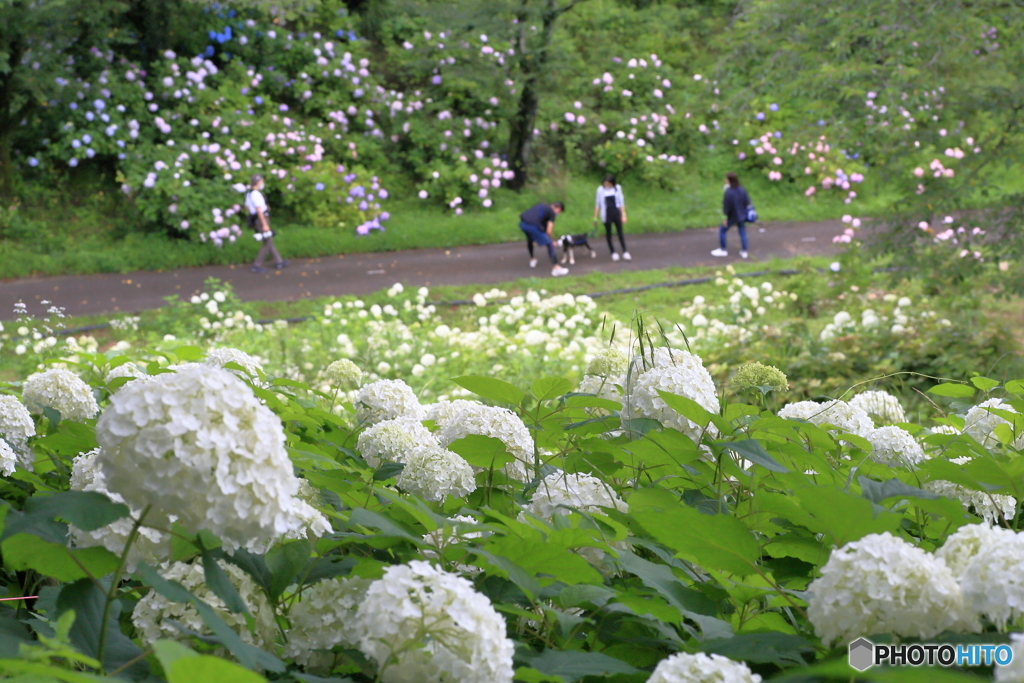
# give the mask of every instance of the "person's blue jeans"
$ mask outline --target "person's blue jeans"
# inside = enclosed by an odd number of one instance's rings
[[[526,234],[528,247],[531,258],[533,257],[533,242],[547,247],[552,264],[557,264],[557,259],[556,252],[552,241],[546,232],[539,226],[523,222],[518,226]]]
[[[726,233],[731,224],[727,222],[723,222],[720,226],[719,231],[720,248],[724,251],[727,251]],[[742,251],[748,251],[748,241],[745,224],[744,222],[738,222],[737,225],[741,241]]]

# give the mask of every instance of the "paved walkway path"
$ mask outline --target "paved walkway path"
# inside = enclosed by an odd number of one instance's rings
[[[189,297],[200,291],[206,278],[214,277],[230,283],[242,300],[287,301],[310,297],[370,293],[399,282],[412,287],[473,284],[488,285],[527,277],[550,278],[550,266],[543,248],[537,248],[538,267],[530,270],[524,241],[490,245],[342,255],[309,259],[292,259],[290,268],[263,274],[251,274],[248,265],[199,267],[165,271],[141,271],[125,274],[105,274],[0,280],[0,320],[13,319],[13,304],[23,300],[35,316],[43,314],[38,302],[47,300],[64,307],[69,315],[129,313],[160,307],[167,296]],[[634,260],[611,262],[603,235],[590,241],[599,255],[593,259],[577,248],[575,266],[570,266],[569,280],[576,273],[628,271],[670,267],[722,264],[739,260],[736,230],[730,230],[730,255],[726,258],[713,258],[709,251],[717,246],[717,228],[626,236]],[[831,239],[845,227],[838,220],[812,223],[767,223],[750,226],[751,259],[760,260],[776,257],[829,254],[839,251]]]

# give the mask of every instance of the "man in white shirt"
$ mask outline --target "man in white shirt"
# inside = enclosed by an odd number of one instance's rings
[[[256,238],[262,242],[261,248],[251,268],[252,273],[266,273],[267,269],[263,265],[268,255],[274,260],[275,268],[279,270],[289,265],[288,261],[282,259],[273,242],[274,233],[270,230],[268,215],[269,209],[262,191],[265,182],[260,174],[252,175],[250,189],[245,198],[245,207],[248,213],[250,227],[256,231]]]

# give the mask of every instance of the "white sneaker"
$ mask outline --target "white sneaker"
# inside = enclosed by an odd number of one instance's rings
[[[611,256],[611,260],[615,262],[619,261],[620,257],[618,253],[616,252],[612,252]]]
[[[622,256],[623,260],[627,261],[631,261],[632,259],[631,254],[627,251],[622,254]]]
[[[710,252],[712,256],[719,257],[728,257],[728,251],[718,248]]]
[[[552,271],[552,277],[558,277],[566,275],[569,273],[569,269],[559,266],[555,266]]]
[[[535,268],[537,264],[537,260],[536,258],[532,258],[529,262],[529,267],[531,268]]]
[[[749,255],[747,251],[741,251],[739,255],[740,255],[741,258],[746,259],[750,256]]]

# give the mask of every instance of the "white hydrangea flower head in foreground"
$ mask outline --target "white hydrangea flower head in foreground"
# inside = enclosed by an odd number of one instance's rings
[[[101,450],[98,461],[110,491],[120,494],[132,509],[152,508],[145,520],[156,526],[168,525],[173,516],[190,534],[205,529],[219,536],[228,552],[240,547],[258,551],[277,538],[308,526],[312,518],[320,534],[330,529],[325,518],[296,497],[299,485],[286,451],[284,431],[279,418],[256,398],[251,388],[231,372],[206,365],[192,364],[144,383],[132,383],[116,393],[97,424],[96,434]]]
[[[245,372],[250,378],[257,379],[263,371],[262,363],[256,358],[249,354],[238,349],[228,347],[209,349],[206,355],[205,364],[223,368],[227,363],[234,363],[244,368]]]
[[[27,408],[15,396],[7,395],[0,395],[0,435],[13,453],[26,468],[31,469],[33,462],[33,455],[27,441],[36,434],[35,424]]]
[[[137,363],[129,362],[116,366],[107,372],[104,378],[104,383],[108,385],[118,378],[128,378],[132,381],[149,377],[147,373],[136,364]]]
[[[442,571],[423,561],[413,561],[408,564],[388,567],[382,578],[372,583],[356,613],[356,627],[361,634],[359,649],[381,667],[381,680],[385,683],[510,683],[513,679],[513,643],[506,635],[505,622],[485,596],[477,592],[469,581],[457,575]]]
[[[965,603],[974,613],[985,616],[1002,631],[1009,622],[1019,619],[1024,613],[1024,533],[1012,533],[999,534],[994,541],[982,543],[978,551],[968,562],[961,577]]]
[[[90,387],[74,373],[60,368],[54,368],[28,376],[24,384],[22,398],[29,411],[34,414],[42,414],[45,408],[51,408],[59,412],[63,420],[79,421],[93,418],[99,411],[99,407]]]
[[[999,446],[1000,442],[994,432],[998,425],[1005,424],[1012,428],[1012,424],[1004,418],[989,411],[990,408],[1013,413],[1017,412],[1008,404],[999,399],[993,398],[971,408],[965,416],[964,432],[968,434],[984,447],[990,449]],[[1011,445],[1018,450],[1024,448],[1024,434],[1019,434]]]
[[[586,393],[593,394],[599,397],[617,402],[621,404],[623,401],[623,396],[620,387],[626,386],[626,379],[624,374],[604,376],[591,374],[587,374],[582,379],[578,391],[582,393]]]
[[[957,578],[961,579],[969,563],[980,551],[983,547],[1013,535],[1012,531],[987,524],[970,524],[962,526],[947,538],[944,544],[936,550],[935,554],[939,559],[943,560]]]
[[[899,466],[911,468],[926,459],[923,449],[910,433],[901,428],[893,426],[884,426],[871,431],[867,436],[873,447],[871,458],[877,462],[895,467]]]
[[[426,418],[424,411],[412,389],[403,380],[380,380],[361,387],[357,393],[354,403],[357,409],[357,419],[363,423],[375,424],[379,422],[403,417],[421,421]]]
[[[930,638],[947,629],[976,631],[979,625],[965,611],[964,597],[953,573],[942,560],[888,533],[870,535],[832,551],[829,559],[821,569],[821,576],[811,583],[807,590],[812,593],[806,614],[824,644],[843,643],[877,634],[891,633],[904,637]]]
[[[567,514],[573,509],[588,513],[600,513],[602,508],[613,508],[623,512],[628,512],[628,506],[607,483],[591,475],[576,473],[554,472],[541,480],[532,495],[530,502],[524,510],[546,520],[551,521],[555,514]]]
[[[860,409],[883,424],[901,423],[906,421],[905,412],[898,398],[887,392],[879,390],[871,390],[856,395],[850,401],[850,405]]]
[[[515,459],[503,469],[509,477],[521,481],[530,481],[534,456],[534,441],[528,429],[519,416],[510,410],[498,407],[482,405],[475,405],[466,407],[447,423],[438,436],[439,444],[446,448],[452,443],[469,435],[480,435],[498,439],[504,443],[508,453]]]
[[[118,556],[123,553],[135,521],[139,517],[141,510],[129,507],[131,516],[119,519],[106,526],[88,532],[71,526],[70,531],[76,547],[82,548],[100,546]],[[126,567],[129,572],[134,572],[139,562],[156,565],[167,559],[171,551],[171,538],[169,534],[143,525],[139,527],[138,534],[129,550]],[[76,457],[73,462],[69,490],[98,492],[105,495],[116,503],[125,503],[123,497],[108,490],[103,473],[96,465],[100,450],[97,448]]]
[[[357,450],[371,467],[378,468],[383,461],[405,463],[411,452],[417,447],[437,445],[436,437],[418,420],[413,418],[398,418],[379,422],[364,430],[357,439]]]
[[[463,497],[477,489],[474,471],[467,461],[458,454],[436,445],[415,447],[406,458],[404,468],[397,478],[396,483],[401,490],[420,497],[428,501],[440,501],[449,496]]]
[[[693,654],[685,653],[677,653],[665,659],[661,660],[646,683],[759,683],[763,680],[760,675],[753,673],[745,663],[737,662],[720,655],[700,653]]]
[[[433,421],[438,429],[443,429],[454,418],[465,409],[473,409],[485,405],[477,401],[462,399],[447,401],[440,401],[436,403],[425,406],[426,419]]]
[[[1016,512],[1017,502],[1013,496],[1002,494],[994,494],[970,489],[952,482],[941,480],[932,480],[922,485],[925,490],[959,501],[968,509],[973,509],[976,514],[990,524],[994,524],[1000,519],[1011,520]],[[972,458],[964,456],[950,460],[954,463],[963,464],[969,462]]]
[[[245,603],[254,621],[254,632],[249,630],[245,614],[233,613],[207,584],[202,564],[176,563],[157,567],[158,573],[167,580],[178,582],[198,598],[208,604],[225,623],[238,633],[244,642],[260,648],[273,648],[278,632],[273,609],[253,580],[239,568],[227,562],[219,563]],[[204,635],[212,635],[194,606],[190,604],[173,602],[152,590],[136,604],[131,616],[133,623],[138,630],[142,641],[148,645],[159,639],[189,639],[173,622]],[[224,656],[227,652],[219,647],[216,654]]]
[[[288,642],[283,651],[284,656],[292,659],[304,666],[307,672],[328,675],[333,667],[334,655],[328,651],[335,646],[351,649],[357,648],[361,633],[356,627],[355,614],[372,580],[355,577],[339,579],[327,579],[306,587],[302,591],[300,600],[292,606],[288,614],[290,626],[287,632]]]
[[[19,461],[17,454],[4,440],[0,440],[0,474],[7,476],[14,472]]]
[[[634,361],[632,381],[626,400],[630,413],[634,416],[658,420],[663,426],[676,429],[697,441],[705,430],[713,436],[719,432],[715,426],[699,425],[684,417],[668,406],[659,394],[659,390],[683,396],[692,400],[711,413],[719,414],[720,406],[712,377],[704,367],[701,358],[689,352],[661,347],[653,352],[653,365],[644,370],[640,362]]]
[[[846,432],[866,438],[875,429],[874,424],[868,414],[863,410],[840,400],[834,400],[823,403],[818,403],[811,401],[803,401],[787,404],[778,412],[778,416],[787,419],[798,419],[805,420],[819,426],[827,424],[835,426]]]
[[[330,382],[339,386],[358,386],[362,377],[362,370],[354,363],[348,359],[341,359],[330,363],[324,372],[325,378]]]
[[[1008,665],[1002,666],[996,666],[994,670],[994,683],[1024,683],[1024,633],[1009,633],[1010,640],[1010,644],[1013,654],[1012,660]]]

